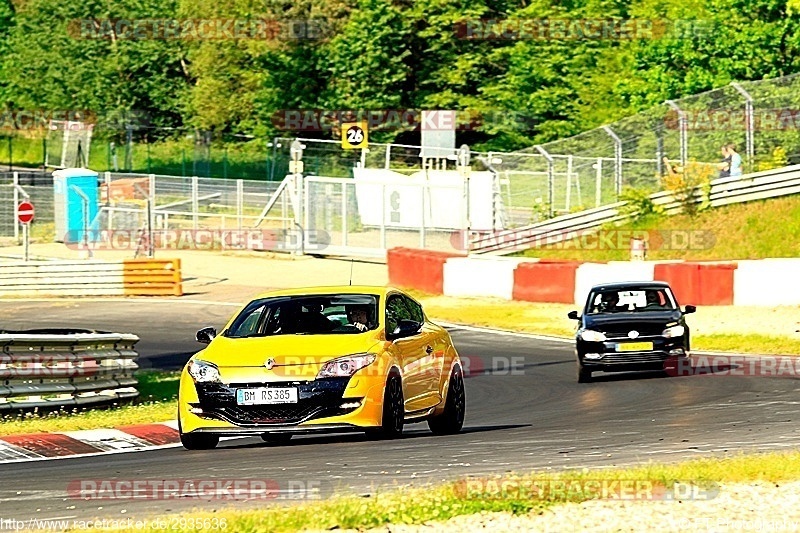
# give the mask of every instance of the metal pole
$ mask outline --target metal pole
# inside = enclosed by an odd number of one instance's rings
[[[20,244],[19,237],[19,224],[17,216],[17,210],[19,203],[19,182],[18,173],[14,171],[13,176],[13,194],[14,216],[14,238],[17,243]]]
[[[746,144],[746,151],[749,169],[751,170],[755,167],[754,154],[754,109],[752,96],[738,83],[732,81],[731,85],[745,98]]]
[[[678,105],[674,100],[668,100],[664,103],[677,112],[679,120],[680,157],[681,166],[685,168],[688,158],[688,142],[687,138],[688,122],[686,114]]]
[[[387,171],[390,167],[391,146],[392,145],[387,143],[386,147],[385,158],[385,168]]]
[[[29,223],[25,223],[23,226],[24,251],[24,261],[28,263],[29,257]]]
[[[241,231],[243,224],[242,218],[243,214],[244,188],[242,179],[237,179],[236,183],[237,185],[237,207],[236,205],[237,213],[237,229]]]
[[[600,207],[602,199],[602,158],[598,157],[596,165],[596,190],[595,195],[596,207]]]
[[[622,191],[622,141],[609,126],[602,126],[603,130],[611,137],[615,144],[615,190],[618,198]]]
[[[193,229],[196,230],[198,229],[199,208],[198,189],[198,177],[193,175],[191,185],[191,200],[192,204],[193,224]]]
[[[347,181],[342,179],[342,199],[341,203],[342,215],[342,246],[347,246],[347,241],[348,223],[347,216],[348,218],[347,199]]]
[[[9,135],[8,140],[9,162],[9,172],[13,172],[13,139],[11,135]]]
[[[554,210],[554,162],[552,157],[540,144],[533,147],[548,161],[548,193],[549,213],[549,217],[553,218],[555,213]]]
[[[573,161],[573,157],[571,154],[567,156],[567,169],[566,192],[566,197],[565,208],[568,213],[570,211],[571,189],[572,179]]]

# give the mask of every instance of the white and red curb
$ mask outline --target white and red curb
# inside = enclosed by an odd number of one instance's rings
[[[63,432],[59,433],[43,433],[5,436],[0,437],[0,464],[13,462],[43,460],[77,456],[85,456],[112,453],[121,453],[179,446],[180,440],[177,428],[177,420],[168,422],[125,426],[113,429],[99,429]]]

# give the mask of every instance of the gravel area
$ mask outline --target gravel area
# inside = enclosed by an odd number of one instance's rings
[[[371,533],[470,532],[496,531],[501,532],[521,532],[526,531],[556,533],[579,531],[596,532],[631,532],[648,531],[671,532],[691,531],[712,532],[800,532],[800,482],[778,483],[759,482],[750,484],[722,485],[718,496],[710,500],[652,502],[640,501],[597,500],[559,505],[539,515],[532,514],[515,516],[510,513],[486,513],[458,516],[444,522],[432,522],[420,525],[389,525],[367,530]]]

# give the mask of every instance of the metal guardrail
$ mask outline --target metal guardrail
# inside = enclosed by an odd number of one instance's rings
[[[120,296],[148,295],[159,296],[182,296],[182,273],[179,259],[145,259],[127,259],[113,262],[80,260],[66,260],[15,262],[0,263],[0,297],[43,296],[85,296],[89,295]]]
[[[532,247],[537,244],[555,243],[575,237],[575,232],[597,228],[605,224],[623,220],[631,216],[620,211],[627,202],[619,202],[602,207],[562,216],[524,227],[478,235],[470,241],[469,251],[476,254],[489,253],[504,254]],[[796,165],[737,177],[722,178],[712,181],[708,199],[712,208],[716,207],[789,195],[800,193],[800,165]],[[662,208],[666,214],[677,214],[682,210],[683,204],[674,198],[673,193],[665,191],[656,193],[650,196],[654,204]],[[694,202],[699,203],[704,200],[700,192],[696,190]]]
[[[139,355],[134,348],[140,337],[132,334],[107,333],[82,330],[40,329],[14,332],[0,332],[0,412],[20,410],[61,408],[99,404],[132,400],[138,396],[137,381],[133,375],[138,366],[136,361]]]

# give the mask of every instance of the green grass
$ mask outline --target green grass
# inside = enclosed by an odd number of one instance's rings
[[[688,260],[717,260],[756,259],[772,257],[800,257],[800,194],[787,197],[726,206],[705,211],[694,217],[684,215],[647,217],[637,222],[627,222],[619,226],[602,228],[606,230],[648,232],[656,242],[664,244],[649,247],[648,259],[655,260],[683,259]],[[527,257],[587,261],[630,260],[629,236],[611,231],[612,245],[594,246],[595,240],[575,240],[542,248],[529,249],[519,254]],[[697,230],[695,244],[684,245],[683,237]],[[615,238],[620,235],[619,247]]]
[[[0,435],[7,435],[46,432],[56,432],[115,427],[137,424],[174,420],[177,412],[177,398],[179,378],[179,372],[141,372],[138,376],[140,395],[133,404],[103,409],[75,410],[71,409],[46,413],[30,412],[18,415],[6,415],[0,419]]]
[[[184,517],[201,524],[203,519],[224,521],[228,531],[246,532],[279,531],[294,531],[302,529],[334,530],[351,528],[364,529],[390,524],[421,524],[433,521],[442,521],[458,515],[503,511],[519,514],[538,513],[559,503],[584,501],[596,497],[596,493],[571,490],[542,494],[513,488],[531,486],[553,480],[563,481],[566,486],[577,487],[580,482],[608,480],[641,482],[665,486],[669,491],[676,482],[690,484],[713,496],[717,490],[726,490],[721,484],[760,482],[778,483],[800,479],[800,452],[756,455],[738,455],[723,459],[701,459],[669,465],[651,463],[631,468],[590,471],[586,469],[561,472],[538,472],[523,474],[509,474],[499,477],[465,480],[425,487],[389,489],[368,497],[343,496],[294,506],[242,511],[231,508],[171,516],[172,524]],[[496,490],[499,481],[511,482],[512,490],[503,492]],[[183,527],[183,532],[201,528]],[[158,531],[154,528],[145,531]]]

